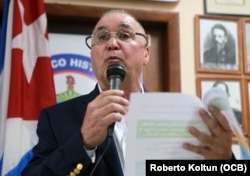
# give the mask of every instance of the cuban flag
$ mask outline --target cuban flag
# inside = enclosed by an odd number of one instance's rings
[[[43,0],[4,0],[4,11],[2,28],[1,32],[0,73],[0,140],[0,174],[3,176],[18,176],[31,158],[32,156],[32,147],[37,143],[38,139],[36,133],[37,122],[39,115],[41,109],[56,103],[56,99],[54,85],[49,48],[48,38],[47,21],[44,4]]]
[[[7,21],[8,13],[9,1],[6,1],[4,4],[4,11],[2,20],[0,44],[0,174],[1,176],[3,157],[4,143],[5,125],[6,117],[6,113],[7,107],[5,103],[7,103],[7,96],[3,96],[6,92],[7,91],[8,93],[8,89],[6,85],[7,83],[8,85],[7,81],[4,81],[3,70],[5,61],[4,63],[5,48],[6,42],[7,35],[6,37]],[[7,70],[6,73],[7,75]],[[4,88],[5,86],[5,90]]]

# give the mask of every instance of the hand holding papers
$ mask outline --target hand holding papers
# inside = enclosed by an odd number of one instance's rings
[[[236,119],[236,118],[229,104],[229,102],[226,94],[224,90],[217,88],[212,88],[205,93],[207,94],[204,94],[203,101],[206,107],[209,105],[213,105],[220,109],[224,114],[227,118],[231,126],[231,128],[235,135],[238,140],[241,149],[242,155],[242,159],[250,159],[250,150],[241,129],[240,125]]]
[[[131,95],[131,100],[128,115],[128,124],[129,128],[128,132],[127,141],[125,167],[125,173],[127,176],[134,175],[138,176],[145,175],[145,160],[187,159],[203,159],[203,157],[195,153],[185,150],[182,145],[186,142],[198,145],[203,145],[188,132],[188,127],[193,126],[205,133],[209,133],[209,130],[198,113],[199,109],[202,108],[206,109],[207,105],[214,105],[227,115],[230,125],[241,132],[235,124],[237,121],[233,118],[227,98],[222,90],[217,88],[212,88],[204,97],[204,103],[197,97],[191,95],[179,93],[147,93],[143,94],[135,93]]]

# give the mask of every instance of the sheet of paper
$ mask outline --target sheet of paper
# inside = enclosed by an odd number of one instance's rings
[[[250,158],[250,151],[249,147],[242,130],[240,125],[237,120],[230,105],[227,94],[226,93],[223,89],[217,88],[211,88],[204,94],[203,99],[202,97],[205,106],[211,105],[215,106],[220,109],[222,113],[226,116],[231,128],[235,135],[239,143],[241,150],[242,155],[242,159],[246,159],[249,160]]]
[[[197,97],[191,95],[178,93],[147,93],[143,94],[139,93],[133,93],[131,97],[128,115],[128,132],[126,141],[127,147],[126,146],[125,173],[126,176],[130,176],[134,175],[139,176],[145,176],[145,165],[147,159],[203,159],[200,155],[185,150],[181,145],[185,142],[200,144],[198,140],[193,137],[188,131],[188,126],[195,126],[200,130],[208,133],[208,129],[198,114],[198,109],[203,108],[204,106],[201,100]]]

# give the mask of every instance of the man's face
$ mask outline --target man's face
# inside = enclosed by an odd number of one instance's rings
[[[224,48],[227,41],[227,38],[225,32],[221,29],[215,28],[213,31],[213,39],[216,44],[218,49],[220,49]]]
[[[130,84],[134,82],[139,83],[143,66],[147,64],[149,60],[149,51],[148,47],[145,47],[145,40],[142,36],[136,35],[134,40],[124,41],[117,38],[114,33],[112,33],[111,37],[105,42],[92,45],[91,54],[92,67],[95,73],[97,78],[103,89],[109,89],[109,82],[106,75],[106,71],[108,66],[113,62],[118,62],[124,66],[126,71],[126,76],[123,82],[125,84]],[[126,14],[114,12],[106,15],[100,19],[94,29],[93,34],[99,34],[103,32],[115,32],[121,31],[134,32],[144,33],[144,32],[138,23],[131,17]]]

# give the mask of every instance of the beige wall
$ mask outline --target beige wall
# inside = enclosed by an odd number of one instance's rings
[[[159,2],[153,2],[149,0],[115,0],[111,1],[103,0],[96,1],[98,0],[45,0],[45,2],[50,2],[54,3],[57,2],[71,4],[98,6],[125,8],[132,8],[139,9],[137,8],[146,9],[151,9],[163,11],[170,11],[179,12],[180,16],[180,45],[181,67],[181,83],[182,87],[181,88],[182,92],[193,94],[196,95],[195,78],[195,51],[194,44],[195,46],[194,39],[194,16],[197,14],[203,14],[203,0],[181,0],[177,3]]]

